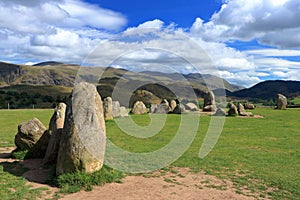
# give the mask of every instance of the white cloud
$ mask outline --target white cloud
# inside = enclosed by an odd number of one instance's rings
[[[196,19],[194,24],[191,29],[192,33],[207,40],[219,41],[238,40],[249,41],[256,38],[263,44],[284,47],[300,47],[300,2],[299,0],[250,0],[228,0],[227,3],[222,6],[221,10],[212,16],[209,22],[205,23],[200,19]]]
[[[265,57],[289,57],[300,56],[300,50],[281,49],[276,49],[272,48],[273,49],[261,49],[251,50],[243,51],[246,53],[250,55],[253,55]]]

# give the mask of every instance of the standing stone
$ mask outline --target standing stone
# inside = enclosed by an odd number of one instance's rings
[[[131,111],[132,114],[143,114],[147,112],[147,109],[145,105],[142,101],[139,101],[135,102],[135,103]]]
[[[238,115],[238,111],[236,106],[235,106],[232,102],[229,106],[228,116],[237,116]]]
[[[154,113],[156,109],[158,106],[158,104],[151,104],[150,106],[149,113]]]
[[[112,108],[113,118],[118,117],[120,117],[120,105],[119,101],[113,101],[112,104]]]
[[[178,103],[174,109],[173,112],[175,114],[180,114],[185,112],[185,106],[183,104],[179,103]]]
[[[226,116],[226,111],[222,108],[217,108],[216,112],[215,112],[214,116]]]
[[[287,99],[284,95],[280,94],[277,94],[277,105],[276,109],[282,110],[286,109],[287,105]]]
[[[33,119],[22,123],[18,125],[18,132],[15,137],[15,146],[16,144],[18,150],[30,150],[39,140],[45,132],[47,130],[45,126],[36,118],[33,118]]]
[[[120,106],[120,117],[128,117],[128,112],[126,108],[127,107],[122,106],[121,108]]]
[[[193,103],[190,102],[185,105],[185,109],[191,111],[198,111],[199,110],[197,106],[198,105],[196,105]]]
[[[87,172],[93,172],[102,168],[103,164],[106,142],[106,133],[102,102],[101,98],[93,84],[83,82],[74,86],[72,97],[72,103],[67,108],[65,122],[61,138],[56,168],[56,174],[59,175],[65,173],[80,171]]]
[[[55,109],[53,114],[50,120],[48,133],[49,131],[50,137],[49,144],[48,144],[45,156],[43,160],[43,165],[45,166],[53,164],[55,164],[57,160],[57,156],[58,154],[60,141],[63,128],[65,119],[66,104],[64,103],[59,103]]]
[[[203,111],[210,112],[215,112],[217,109],[215,100],[215,96],[213,92],[211,91],[209,91],[204,98],[204,102]]]
[[[175,100],[171,100],[170,105],[171,112],[173,112],[175,108],[177,105],[176,101]]]
[[[166,114],[170,112],[171,110],[169,106],[169,104],[167,100],[165,99],[163,99],[163,100],[157,107],[154,112],[155,113],[162,114]]]
[[[106,97],[108,98],[105,98],[103,102],[104,116],[105,120],[112,120],[113,118],[113,106],[112,102],[113,102],[111,97]]]

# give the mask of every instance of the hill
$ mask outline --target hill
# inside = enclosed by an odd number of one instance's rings
[[[280,93],[288,97],[293,97],[300,96],[300,81],[291,81],[275,80],[271,80],[269,81],[265,81],[257,84],[250,88],[237,91],[229,93],[228,95],[233,97],[244,98],[254,98],[267,100],[268,99],[274,99],[278,93]]]

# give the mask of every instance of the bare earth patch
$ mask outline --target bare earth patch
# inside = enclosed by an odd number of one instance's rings
[[[186,168],[175,168],[169,171],[159,171],[143,175],[129,176],[125,177],[122,181],[122,183],[114,183],[106,184],[103,186],[95,186],[91,192],[82,191],[73,194],[63,195],[62,199],[70,200],[77,199],[87,199],[91,200],[95,199],[147,199],[170,199],[174,200],[185,199],[220,199],[227,200],[236,199],[248,200],[255,199],[241,194],[237,194],[233,186],[233,183],[227,180],[222,180],[210,175],[206,175],[202,172],[195,173],[191,172]],[[48,189],[42,192],[42,199],[48,199],[54,196],[54,195],[59,189],[45,184],[49,173],[49,169],[44,169],[40,167],[41,159],[31,159],[23,161],[18,161],[30,170],[23,174],[22,176],[28,180],[28,184],[33,188],[46,188]],[[13,162],[18,160],[5,158],[13,149],[9,148],[0,148],[0,162]]]
[[[185,168],[175,168],[176,173],[168,172],[160,173],[162,172],[156,172],[145,177],[141,176],[128,176],[123,179],[122,183],[112,183],[101,186],[94,187],[91,192],[82,191],[74,194],[65,195],[63,199],[67,200],[80,199],[133,199],[152,199],[170,199],[174,200],[189,199],[203,199],[201,200],[210,199],[239,199],[250,200],[255,198],[249,197],[236,193],[232,183],[233,182],[220,180],[213,176],[207,175],[203,173],[195,173],[189,172],[189,170]]]

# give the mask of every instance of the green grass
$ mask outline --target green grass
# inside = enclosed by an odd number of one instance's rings
[[[124,174],[118,171],[105,166],[99,171],[98,171],[91,173],[85,173],[81,172],[64,174],[57,177],[57,186],[61,188],[61,193],[72,193],[77,192],[83,189],[87,191],[91,191],[93,186],[100,185],[102,185],[106,183],[116,182],[121,183],[121,180],[124,176]]]
[[[254,114],[264,115],[264,119],[227,117],[222,134],[217,144],[211,153],[203,159],[199,159],[198,154],[199,150],[204,138],[210,120],[210,116],[202,116],[200,120],[200,127],[193,143],[183,156],[171,165],[179,167],[188,167],[195,171],[205,171],[218,177],[232,180],[237,188],[243,191],[247,188],[252,193],[256,193],[262,196],[270,195],[275,199],[283,199],[281,198],[295,199],[300,198],[300,144],[300,109],[289,109],[284,111],[280,111],[269,108],[252,110]],[[168,143],[174,136],[178,127],[178,123],[180,119],[180,115],[168,115],[168,119],[163,129],[156,135],[148,139],[141,139],[126,135],[117,126],[114,121],[107,122],[107,135],[115,144],[124,149],[134,152],[150,152],[159,149]],[[140,116],[134,116],[134,120],[137,124],[141,124],[148,117],[144,115]],[[272,192],[268,192],[267,188],[274,188]]]
[[[14,137],[18,130],[18,125],[22,122],[29,120],[35,117],[39,119],[47,128],[49,123],[52,113],[53,115],[53,109],[20,109],[16,110],[12,109],[10,110],[0,110],[0,124],[1,128],[0,131],[0,147],[13,147],[14,145]]]
[[[291,100],[289,101],[292,102],[296,105],[300,105],[300,97],[296,97]]]
[[[209,174],[233,181],[235,187],[239,193],[250,195],[255,195],[256,198],[270,196],[274,199],[300,199],[300,130],[300,109],[277,110],[269,108],[259,108],[252,111],[255,114],[264,115],[264,119],[227,117],[221,136],[213,150],[203,159],[198,158],[198,154],[210,121],[210,116],[201,116],[197,134],[193,142],[189,148],[172,166],[181,167],[189,167],[193,171],[204,171]],[[157,134],[147,139],[137,138],[126,134],[119,129],[115,121],[108,121],[106,124],[108,138],[117,145],[129,151],[136,152],[150,152],[159,149],[169,143],[174,137],[179,126],[180,119],[180,115],[168,115],[167,121],[161,131]],[[0,146],[13,146],[14,135],[17,131],[17,125],[21,122],[29,119],[33,117],[37,117],[47,126],[53,110],[0,110],[0,122],[1,126],[0,135]],[[98,178],[100,177],[92,174],[70,174],[59,178],[59,185],[63,188],[62,192],[67,192],[78,191],[81,187],[88,191],[97,183],[103,183]],[[20,183],[24,180],[7,172],[0,171],[0,182],[11,182],[8,178],[12,176],[11,181],[13,182],[17,181],[16,187],[26,187]],[[140,126],[147,126],[150,121],[149,115],[134,115],[132,120]],[[8,194],[10,191],[2,189],[1,193]],[[110,169],[103,168],[110,174]]]

